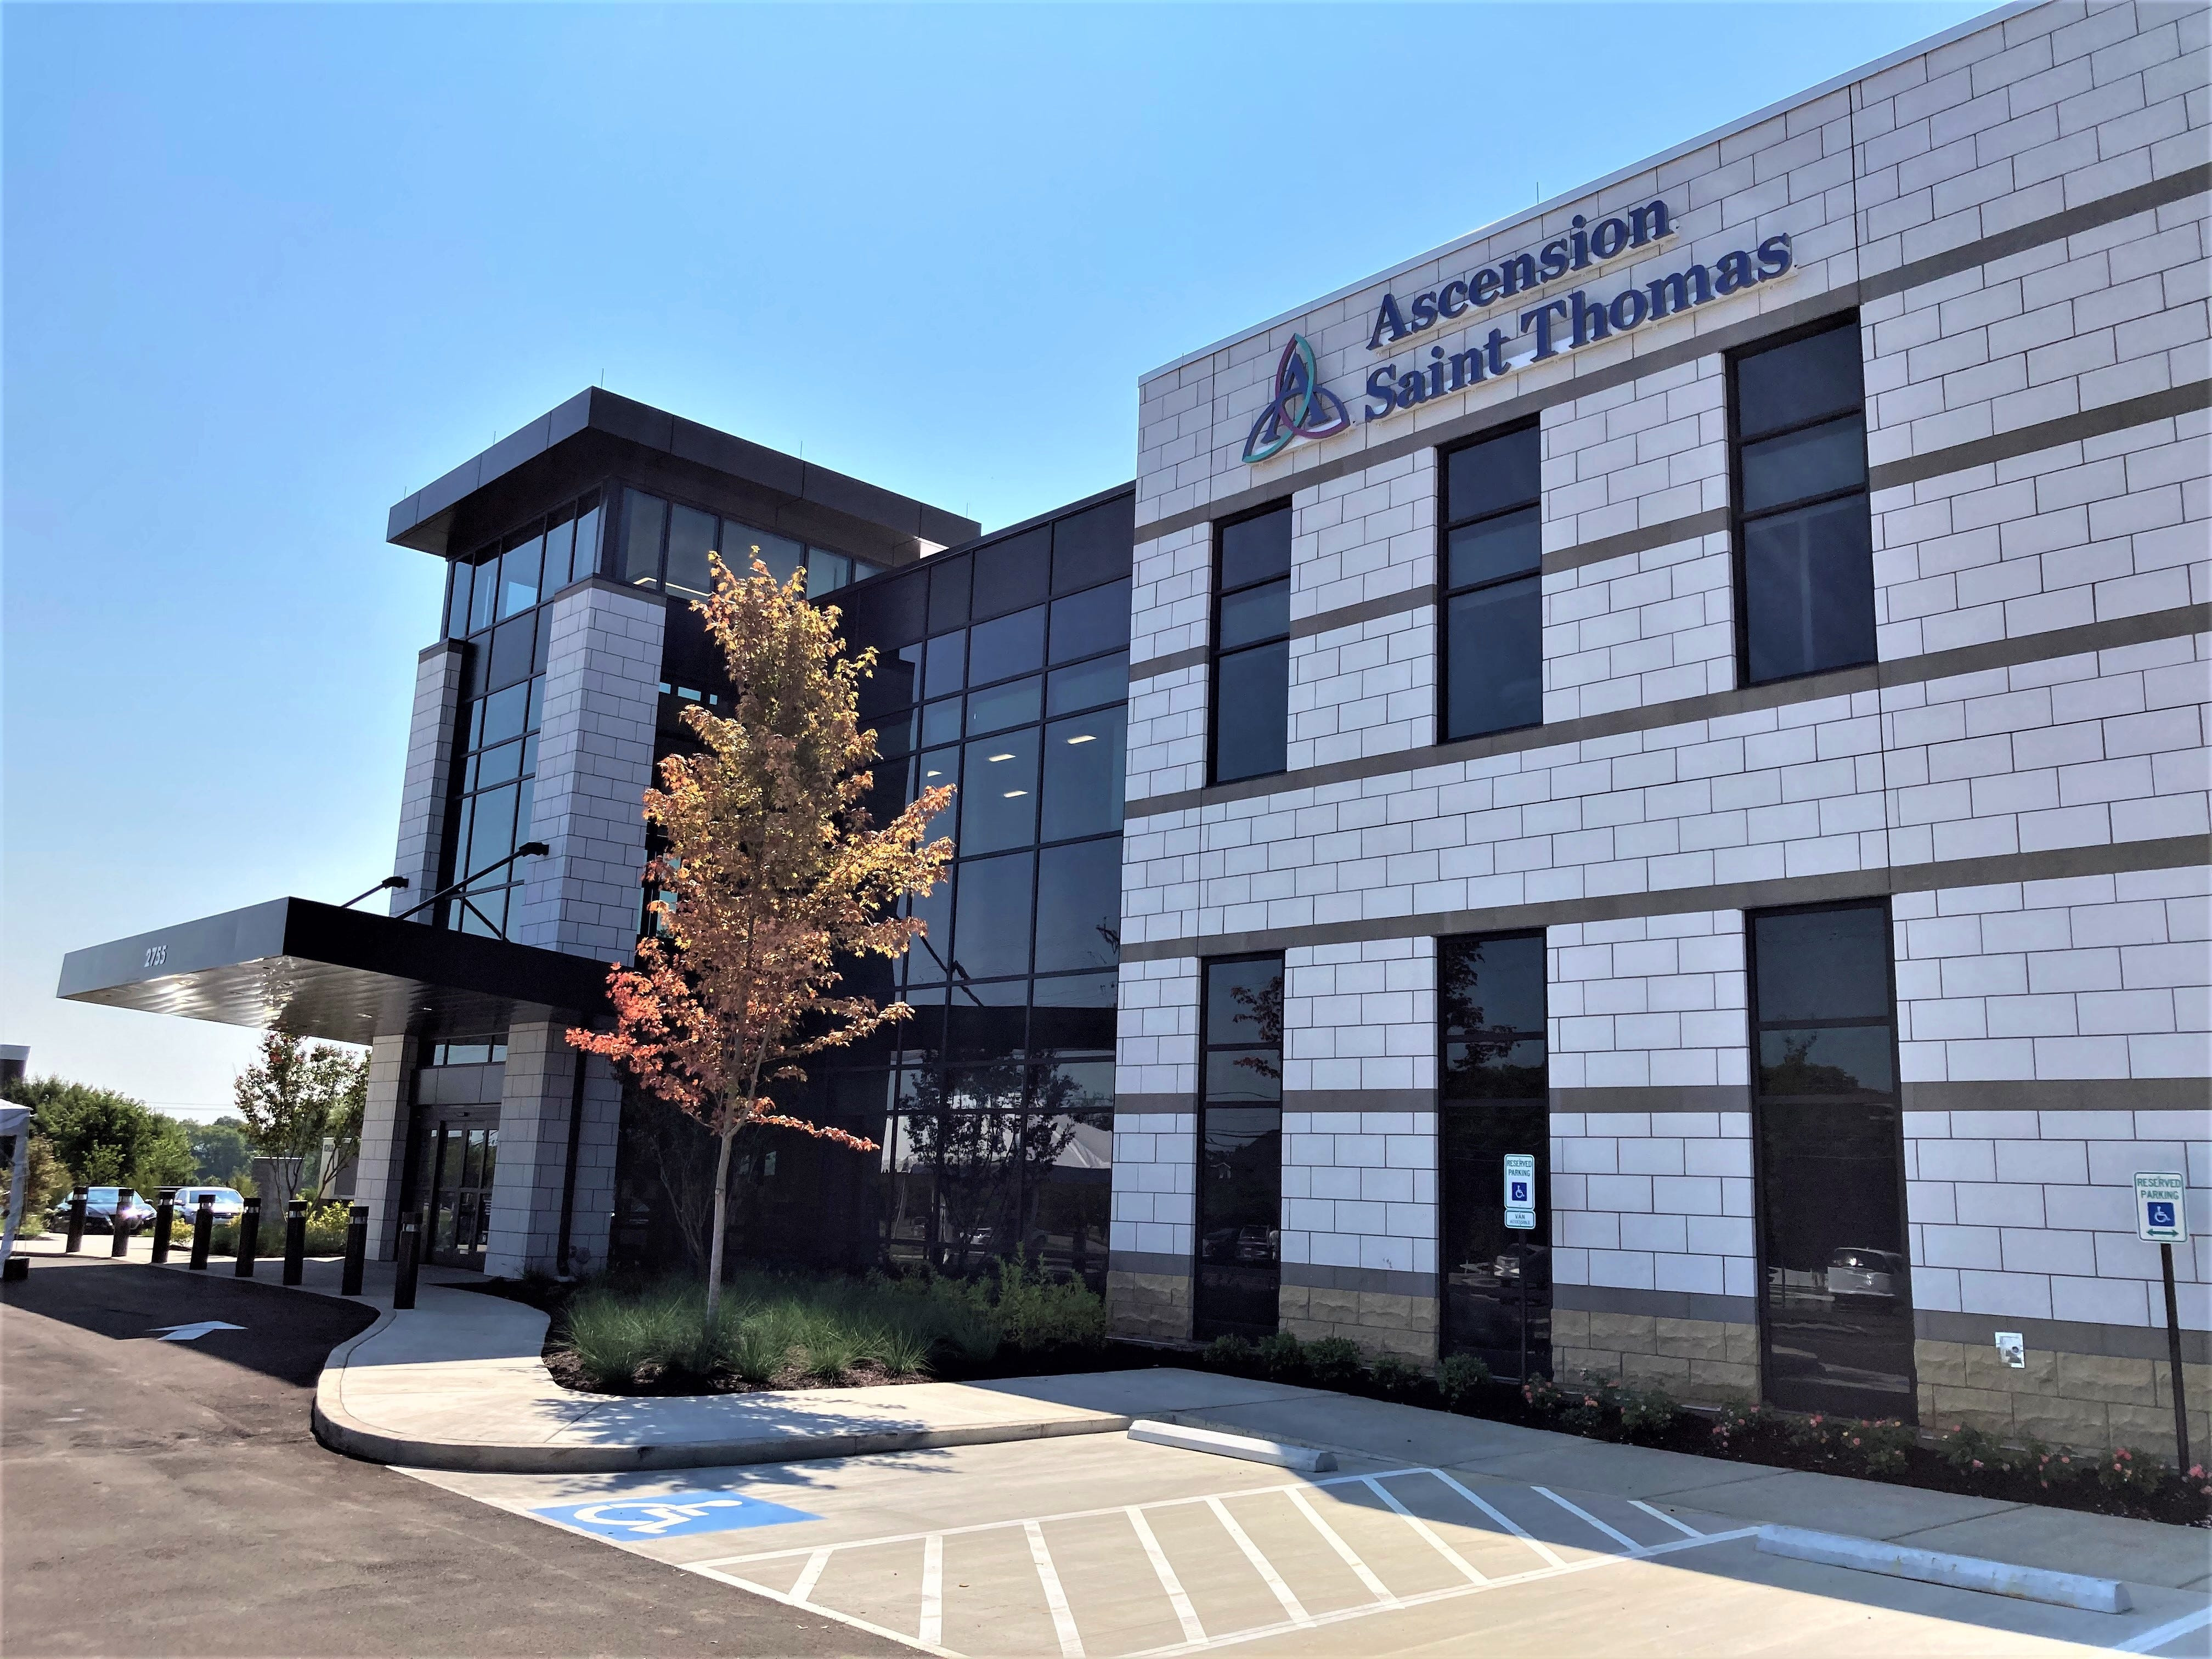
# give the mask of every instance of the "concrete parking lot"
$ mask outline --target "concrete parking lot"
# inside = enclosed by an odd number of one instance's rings
[[[2038,1654],[2109,1648],[2179,1654],[2207,1651],[2201,1593],[2143,1590],[2130,1615],[2098,1615],[1759,1555],[1750,1527],[1723,1516],[1470,1473],[1352,1461],[1316,1477],[1103,1435],[847,1461],[641,1476],[418,1475],[415,1478],[715,1583],[939,1655],[1161,1659],[1231,1647],[1279,1655],[1466,1653],[1475,1648],[1553,1655],[1818,1653],[1826,1656]]]

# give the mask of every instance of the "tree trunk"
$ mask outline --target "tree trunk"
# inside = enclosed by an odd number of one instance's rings
[[[717,1160],[705,1310],[706,1331],[710,1334],[715,1329],[722,1288],[722,1278],[726,1239],[728,1174],[735,1133],[734,1125],[718,1137],[720,1144]]]

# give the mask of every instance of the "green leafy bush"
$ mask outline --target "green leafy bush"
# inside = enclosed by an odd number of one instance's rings
[[[1217,1338],[1200,1353],[1200,1363],[1209,1369],[1242,1374],[1257,1369],[1258,1351],[1255,1346],[1243,1337],[1231,1334]]]
[[[1306,1382],[1309,1373],[1309,1364],[1304,1346],[1294,1334],[1278,1331],[1256,1344],[1256,1357],[1267,1376],[1271,1380],[1289,1383]]]
[[[1619,1404],[1620,1426],[1625,1435],[1633,1438],[1657,1438],[1673,1431],[1682,1414],[1680,1406],[1665,1391],[1656,1388],[1644,1389],[1625,1389],[1620,1392]]]
[[[1438,1389],[1448,1408],[1456,1412],[1470,1408],[1493,1380],[1489,1367],[1477,1357],[1462,1354],[1448,1357],[1439,1364],[1437,1379]]]
[[[1376,1356],[1368,1366],[1368,1380],[1376,1391],[1386,1400],[1406,1401],[1415,1395],[1425,1380],[1419,1369],[1400,1356],[1386,1353]]]
[[[1368,1369],[1365,1353],[1358,1345],[1345,1338],[1322,1338],[1304,1345],[1304,1371],[1316,1387],[1340,1389],[1356,1386],[1365,1377]]]

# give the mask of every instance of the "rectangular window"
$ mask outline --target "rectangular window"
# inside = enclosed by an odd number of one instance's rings
[[[1197,1276],[1194,1333],[1202,1339],[1228,1334],[1266,1337],[1279,1328],[1281,1193],[1281,1103],[1284,963],[1280,954],[1206,962],[1203,969],[1197,1194]]]
[[[1895,1040],[1891,923],[1885,902],[1748,915],[1752,1067],[1761,1281],[1761,1372],[1768,1401],[1790,1410],[1915,1420],[1914,1343]]]
[[[1443,455],[1443,676],[1440,732],[1446,741],[1535,725],[1542,720],[1542,643],[1540,590],[1540,432],[1534,422]]]
[[[1476,1355],[1500,1377],[1519,1378],[1551,1373],[1551,1287],[1549,1129],[1545,940],[1541,933],[1439,940],[1440,1064],[1439,1074],[1440,1251],[1443,1352]],[[1510,1203],[1508,1159],[1530,1158],[1524,1207]]]
[[[1744,684],[1756,684],[1875,660],[1876,654],[1860,336],[1856,314],[1813,333],[1739,354],[1731,360],[1732,476],[1740,645]]]
[[[1218,535],[1212,697],[1212,757],[1211,781],[1225,782],[1283,771],[1286,765],[1292,509],[1285,504],[1221,526]]]
[[[624,521],[623,533],[622,580],[632,585],[654,586],[659,580],[663,537],[667,520],[667,503],[662,499],[630,489],[624,493]]]

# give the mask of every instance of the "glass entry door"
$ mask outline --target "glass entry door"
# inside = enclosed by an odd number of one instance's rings
[[[488,1243],[489,1207],[500,1133],[495,1114],[489,1121],[442,1119],[431,1130],[426,1151],[426,1252],[428,1261],[441,1266],[482,1270]]]

